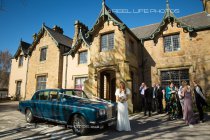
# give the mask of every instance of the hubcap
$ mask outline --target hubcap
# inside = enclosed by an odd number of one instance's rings
[[[32,115],[30,110],[27,110],[27,114],[26,117],[27,121],[30,121],[31,117],[31,115]]]
[[[76,132],[80,132],[82,129],[82,125],[81,127],[82,123],[81,120],[77,118],[75,118],[73,122],[73,127],[74,127]]]

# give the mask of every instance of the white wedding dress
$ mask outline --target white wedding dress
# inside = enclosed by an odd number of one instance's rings
[[[126,101],[122,103],[118,101],[117,104],[118,102],[117,107],[118,111],[117,118],[117,128],[115,128],[119,131],[131,131],[129,119],[128,114],[128,106],[127,101]],[[130,94],[130,90],[128,89],[126,89],[126,94],[123,92],[120,93],[120,89],[117,89],[115,95],[122,98],[127,98],[127,95]]]

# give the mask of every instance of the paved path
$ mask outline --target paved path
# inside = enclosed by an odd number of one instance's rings
[[[5,103],[0,103],[0,139],[6,139],[4,140],[15,139],[65,139],[88,140],[92,139],[97,140],[109,139],[124,140],[140,139],[144,140],[149,139],[175,139],[179,140],[192,139],[206,140],[210,140],[210,121],[209,114],[207,117],[208,120],[204,123],[197,124],[192,128],[184,124],[182,120],[167,121],[167,115],[163,114],[159,115],[154,115],[151,117],[144,117],[141,113],[134,115],[130,117],[130,121],[132,130],[131,132],[120,132],[116,131],[114,127],[111,127],[100,130],[95,129],[90,132],[87,136],[83,136],[79,137],[74,134],[71,129],[66,129],[62,126],[48,122],[40,122],[37,124],[29,124],[25,122],[24,115],[17,111],[17,106],[18,102],[7,102]]]

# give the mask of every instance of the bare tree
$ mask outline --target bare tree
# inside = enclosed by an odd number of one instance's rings
[[[9,79],[9,75],[11,66],[11,60],[12,56],[10,52],[7,50],[3,51],[0,51],[0,88],[8,88]]]

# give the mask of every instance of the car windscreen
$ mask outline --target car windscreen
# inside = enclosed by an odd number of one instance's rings
[[[84,91],[80,90],[64,90],[64,95],[70,96],[74,96],[82,98],[88,98]]]

